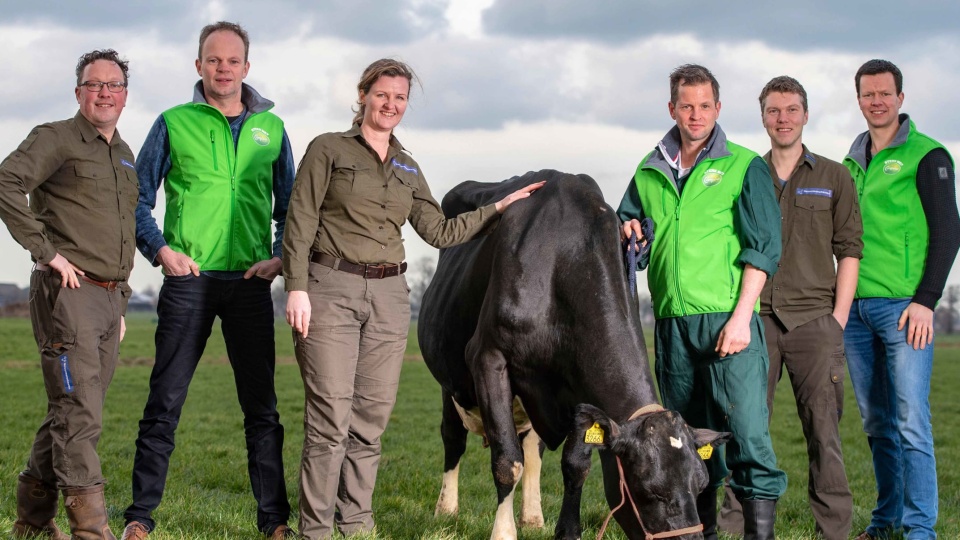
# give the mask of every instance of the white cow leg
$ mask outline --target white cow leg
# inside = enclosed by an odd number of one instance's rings
[[[435,517],[443,514],[450,515],[456,515],[458,512],[458,486],[459,466],[459,462],[454,469],[444,472],[442,479],[442,485],[440,494],[435,509]]]
[[[539,450],[540,437],[531,429],[524,438],[522,444],[524,459],[524,468],[522,476],[522,501],[520,515],[520,527],[542,528],[544,524],[544,519],[542,514],[540,480],[542,462]]]
[[[513,504],[515,489],[515,485],[509,494],[497,508],[495,522],[491,536],[491,540],[517,540],[517,532],[513,510]],[[522,466],[518,462],[517,466],[522,469]]]

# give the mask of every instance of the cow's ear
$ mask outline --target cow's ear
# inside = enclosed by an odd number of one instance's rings
[[[620,435],[620,429],[618,425],[597,407],[587,404],[579,404],[575,412],[575,423],[573,434],[579,442],[589,445],[593,445],[607,449]]]
[[[726,432],[717,432],[709,429],[697,428],[690,428],[692,429],[697,447],[702,447],[710,443],[713,447],[717,447],[729,441],[732,437],[732,433]]]

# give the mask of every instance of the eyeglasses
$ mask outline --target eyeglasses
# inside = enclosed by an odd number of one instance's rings
[[[111,93],[118,93],[127,87],[127,83],[118,81],[107,82],[91,81],[86,81],[80,84],[91,92],[99,92],[105,85]]]

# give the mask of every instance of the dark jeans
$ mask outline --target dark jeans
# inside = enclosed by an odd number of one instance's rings
[[[274,383],[275,349],[273,312],[269,282],[260,278],[223,280],[204,275],[165,277],[159,296],[156,338],[156,360],[151,377],[149,395],[139,427],[133,471],[133,502],[124,513],[126,522],[137,520],[152,529],[156,526],[150,514],[160,504],[171,455],[175,446],[174,437],[189,385],[210,334],[215,317],[219,316],[230,362],[233,369],[239,402],[243,413],[249,472],[253,493],[258,505],[257,528],[266,534],[288,520],[290,511],[285,485],[282,462],[283,428],[279,421]]]

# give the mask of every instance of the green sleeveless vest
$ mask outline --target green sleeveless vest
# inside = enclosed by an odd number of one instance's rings
[[[757,154],[738,145],[727,142],[727,148],[731,155],[715,159],[704,159],[691,172],[680,195],[673,180],[658,169],[646,166],[649,154],[636,170],[635,181],[644,213],[655,221],[656,233],[647,274],[656,319],[719,312],[732,312],[739,298],[742,268],[734,262],[742,249],[734,228],[733,209],[741,191],[747,168]]]
[[[283,133],[283,123],[276,115],[266,112],[252,114],[243,123],[236,146],[227,120],[219,110],[207,104],[188,103],[163,112],[169,135],[171,169],[165,180],[166,209],[164,223],[164,238],[173,250],[187,254],[196,261],[201,270],[228,271],[247,270],[253,263],[272,258],[271,218],[272,213],[273,164],[279,156]]]
[[[911,120],[908,135],[905,142],[896,146],[888,146],[875,155],[865,171],[859,162],[848,155],[843,163],[851,172],[858,192],[863,222],[863,252],[855,298],[906,298],[914,295],[922,277],[926,260],[929,238],[928,226],[916,187],[916,178],[919,162],[931,150],[944,147],[940,143],[917,131]]]

